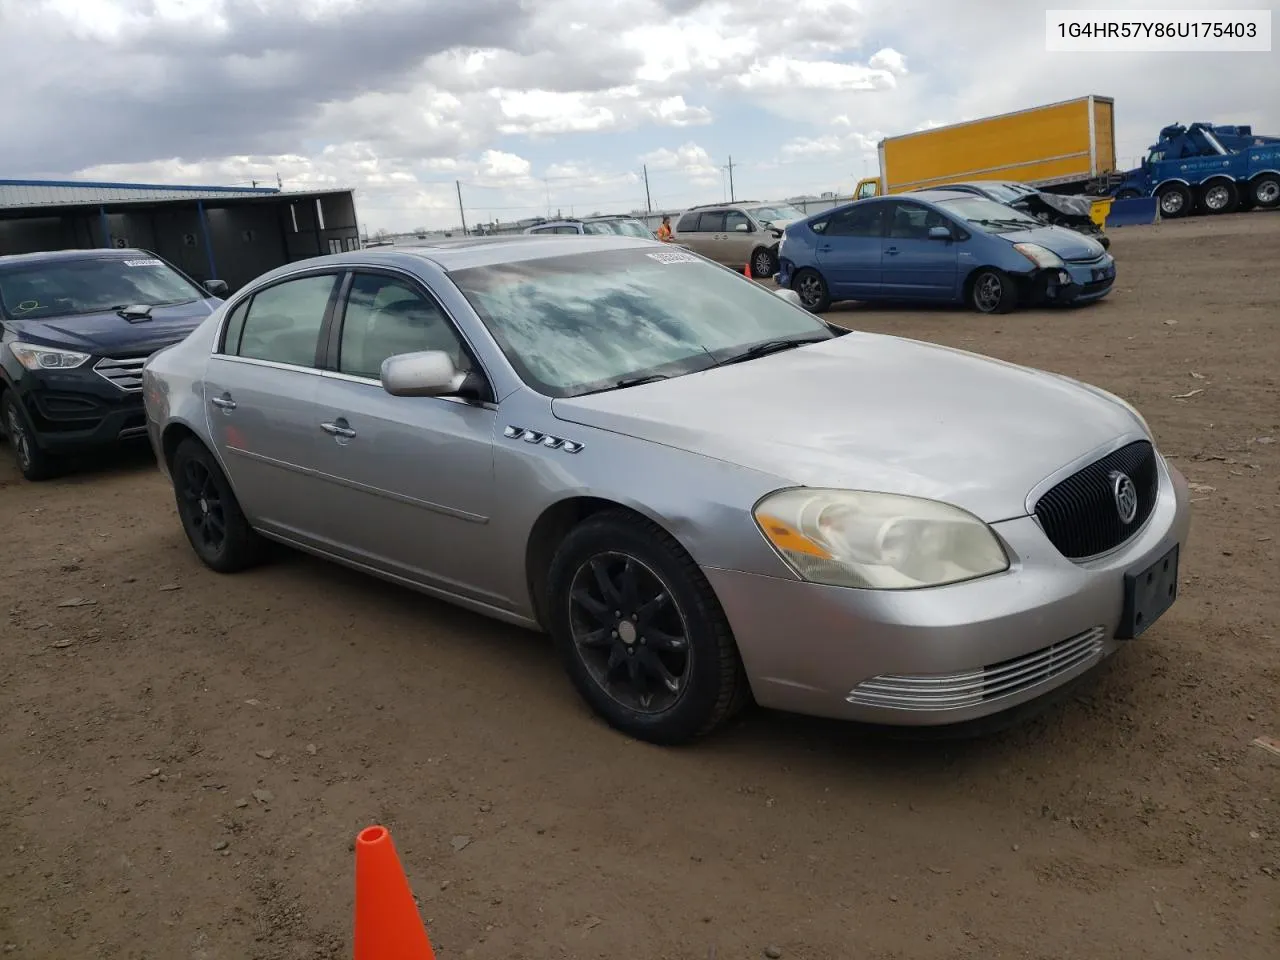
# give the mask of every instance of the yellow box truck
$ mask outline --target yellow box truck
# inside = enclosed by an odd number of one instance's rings
[[[1022,182],[1052,192],[1083,193],[1089,183],[1115,171],[1114,99],[1090,94],[1085,97],[883,139],[878,146],[880,175],[860,180],[854,192],[855,199],[924,189],[949,183],[992,179]]]

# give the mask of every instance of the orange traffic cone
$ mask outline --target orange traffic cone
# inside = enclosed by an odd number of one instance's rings
[[[434,960],[434,954],[389,833],[384,826],[371,826],[358,833],[355,845],[355,879],[354,960]]]
[[[743,271],[744,275],[747,279],[754,279],[751,269],[750,261],[748,260],[745,266]]]

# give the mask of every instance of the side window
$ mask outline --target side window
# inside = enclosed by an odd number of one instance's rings
[[[577,227],[565,225],[555,228],[553,232],[557,234],[566,235],[576,235],[580,233]]]
[[[242,357],[308,367],[314,366],[320,332],[330,298],[339,278],[334,273],[290,280],[267,288],[253,295],[245,317],[236,354]]]
[[[882,218],[885,207],[884,203],[870,203],[868,204],[856,204],[830,218],[824,234],[828,236],[867,237],[880,237]]]
[[[459,370],[468,370],[471,366],[470,360],[450,322],[439,307],[406,281],[385,275],[358,273],[353,280],[346,303],[340,338],[339,371],[349,375],[379,379],[383,359],[400,354],[431,350],[441,350],[449,353]]]
[[[238,353],[246,316],[252,299],[252,296],[241,302],[230,314],[225,325],[222,349],[218,352],[234,356]]]
[[[927,239],[929,229],[933,226],[948,226],[947,221],[935,212],[917,204],[905,202],[898,202],[892,205],[894,209],[890,215],[888,236],[897,239]]]
[[[682,233],[698,232],[699,213],[687,213],[681,217],[676,226],[676,231]]]
[[[725,215],[725,223],[723,229],[730,232],[737,231],[739,224],[745,224],[747,231],[752,231],[752,226],[746,215],[738,211],[727,211]]]
[[[870,181],[862,184],[858,191],[857,199],[864,199],[876,196],[878,192],[878,183],[874,181]]]
[[[725,231],[725,211],[712,211],[710,212],[703,212],[700,217],[699,228],[699,232],[714,232],[716,233]]]
[[[550,233],[554,232],[554,228],[548,227],[536,227],[538,228],[533,228],[530,232],[534,234],[543,234]]]

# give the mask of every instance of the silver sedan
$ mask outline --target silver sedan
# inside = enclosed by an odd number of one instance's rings
[[[1187,482],[1156,450],[1145,420],[1123,399],[1066,378],[938,346],[831,327],[793,302],[692,253],[638,238],[512,236],[363,251],[314,258],[274,270],[237,292],[186,340],[149,358],[143,376],[150,435],[193,549],[210,569],[231,574],[262,560],[265,540],[279,541],[520,626],[549,631],[579,694],[611,725],[650,742],[684,742],[715,729],[751,698],[769,708],[875,723],[937,725],[968,721],[1033,700],[1079,676],[1147,629],[1174,602],[1189,523]]]

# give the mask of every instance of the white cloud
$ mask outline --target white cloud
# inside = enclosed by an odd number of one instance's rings
[[[356,187],[362,221],[372,226],[453,226],[460,180],[469,219],[644,205],[640,165],[647,164],[654,204],[672,206],[719,198],[730,153],[738,192],[765,198],[841,188],[874,171],[876,142],[882,137],[1094,92],[1116,97],[1120,164],[1131,164],[1164,124],[1175,121],[1250,122],[1261,132],[1280,133],[1274,55],[1048,55],[1043,48],[1043,7],[1020,0],[788,0],[637,0],[625,5],[579,0],[435,0],[428,18],[417,0],[2,0],[0,61],[6,65],[6,126],[25,133],[6,141],[6,175],[213,183],[284,182],[286,188]],[[1097,7],[1096,0],[1057,0],[1058,6]],[[1129,7],[1159,7],[1164,0],[1126,0]],[[1232,0],[1236,6],[1265,7],[1264,0]]]

